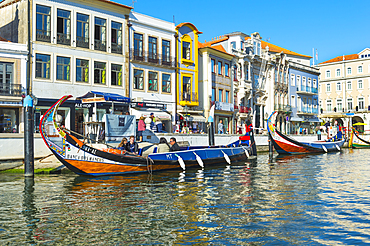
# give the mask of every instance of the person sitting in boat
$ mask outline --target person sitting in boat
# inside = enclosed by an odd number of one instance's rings
[[[135,141],[135,137],[134,136],[130,136],[130,141],[126,144],[126,148],[127,152],[137,155],[138,153],[138,149],[139,151],[138,145]]]
[[[159,143],[158,147],[157,152],[158,153],[170,152],[170,147],[167,141],[164,137],[161,137]]]
[[[120,149],[127,150],[126,148],[127,146],[127,138],[124,137],[121,141],[117,147]]]
[[[170,137],[170,146],[171,144],[170,151],[172,152],[176,151],[180,151],[180,147],[179,146],[176,142],[176,140],[173,136],[171,139]]]

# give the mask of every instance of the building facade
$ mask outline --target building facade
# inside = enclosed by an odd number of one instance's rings
[[[357,54],[345,55],[337,57],[321,63],[316,66],[320,69],[319,85],[320,117],[326,121],[329,121],[333,124],[335,120],[342,126],[349,127],[353,124],[358,123],[364,123],[367,125],[355,126],[361,131],[369,131],[370,107],[370,49],[366,48]]]

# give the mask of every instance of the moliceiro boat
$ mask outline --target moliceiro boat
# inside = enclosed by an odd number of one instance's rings
[[[40,128],[42,137],[45,143],[56,157],[60,161],[68,168],[77,174],[90,176],[115,175],[150,172],[155,171],[175,169],[185,169],[191,167],[203,167],[215,164],[225,163],[229,164],[233,162],[245,160],[256,156],[255,148],[250,147],[254,144],[253,137],[249,142],[249,146],[241,145],[239,140],[226,146],[205,146],[207,147],[193,146],[188,147],[184,150],[174,152],[160,153],[156,153],[156,149],[146,157],[138,155],[131,155],[120,149],[112,147],[99,148],[90,143],[90,145],[79,139],[70,131],[61,127],[56,121],[57,111],[59,106],[68,99],[73,97],[69,95],[61,98],[44,114],[40,122]]]
[[[368,137],[362,136],[360,136],[359,132],[354,128],[352,128],[352,129],[349,142],[349,148],[370,148],[370,144],[369,135],[366,136]]]
[[[322,141],[302,142],[298,141],[287,136],[282,133],[276,129],[274,124],[271,121],[272,116],[278,112],[274,111],[268,119],[268,132],[271,140],[276,151],[280,154],[295,154],[316,153],[320,153],[335,152],[340,151],[345,141],[341,136],[343,134],[339,133],[334,137],[330,139]]]

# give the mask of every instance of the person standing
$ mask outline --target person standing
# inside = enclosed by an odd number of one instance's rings
[[[320,142],[321,138],[321,132],[320,127],[317,132],[318,139]]]
[[[138,123],[138,130],[139,142],[142,142],[143,138],[143,131],[145,131],[146,127],[146,125],[144,121],[144,117],[142,116],[141,116]]]
[[[171,144],[170,151],[172,152],[176,151],[180,151],[180,148],[176,141],[177,140],[173,137],[171,138],[170,139],[170,146]]]
[[[156,131],[160,133],[162,132],[162,123],[158,117],[155,119]]]
[[[218,126],[218,134],[223,134],[223,125],[222,120],[220,120]]]

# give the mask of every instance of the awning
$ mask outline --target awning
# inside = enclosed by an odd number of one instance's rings
[[[101,92],[95,91],[91,91],[80,97],[78,97],[76,98],[82,100],[82,102],[85,102],[90,103],[95,102],[94,100],[95,98],[96,102],[102,102],[106,101],[113,102],[124,102],[128,103],[130,102],[130,98],[117,94],[113,93]]]
[[[320,122],[318,123],[324,122],[320,119],[309,119],[309,122]]]
[[[206,118],[200,115],[189,114],[191,115],[186,117],[186,115],[185,117],[183,113],[177,113],[182,116],[183,116],[184,120],[184,121],[195,122],[206,122]]]
[[[291,117],[289,121],[295,121],[300,122],[298,121],[303,121],[303,119],[298,117]]]
[[[158,117],[161,121],[166,120],[171,120],[171,115],[165,112],[159,111],[154,111],[140,110],[132,109],[131,107],[131,114],[137,117],[135,118],[138,119],[142,116],[145,118],[151,117],[150,116],[150,114],[153,113],[154,115],[154,117]]]

